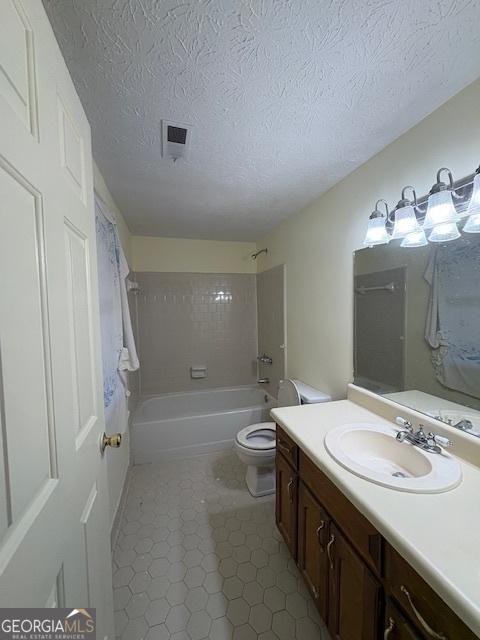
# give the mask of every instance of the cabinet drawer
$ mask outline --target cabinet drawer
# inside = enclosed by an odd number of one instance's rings
[[[302,479],[346,536],[357,551],[374,571],[378,576],[382,574],[383,539],[375,528],[350,502],[343,494],[311,460],[300,449],[299,456],[299,472]]]
[[[385,562],[385,585],[390,595],[396,599],[411,622],[420,632],[419,636],[427,638],[440,638],[444,640],[478,640],[477,636],[473,633],[415,571],[390,545],[386,545]]]
[[[290,463],[296,470],[298,466],[298,447],[294,441],[290,437],[278,424],[276,427],[276,448],[277,452],[281,453]]]

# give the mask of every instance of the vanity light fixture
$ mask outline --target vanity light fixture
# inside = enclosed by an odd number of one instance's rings
[[[429,241],[433,243],[445,243],[459,238],[462,230],[468,233],[480,233],[480,165],[476,171],[454,182],[451,171],[444,167],[438,170],[435,183],[428,194],[418,199],[414,188],[408,185],[402,189],[401,198],[394,209],[390,212],[386,201],[382,199],[377,201],[375,209],[370,216],[363,246],[372,247],[376,245],[388,244],[390,240],[401,240],[400,247],[425,247]],[[405,194],[408,188],[413,194],[413,199],[408,199]],[[380,202],[385,205],[385,213],[379,210]],[[458,226],[466,218],[463,230]],[[442,179],[442,173],[446,173],[447,178]]]
[[[466,214],[468,218],[464,227],[463,226],[463,231],[469,233],[480,233],[480,165],[476,171],[473,183],[473,190],[470,202]]]
[[[406,186],[402,190],[401,198],[393,212],[394,227],[393,228],[392,239],[396,239],[403,238],[407,235],[418,231],[420,227],[416,216],[415,209],[417,202],[416,192],[414,188],[410,186]],[[413,202],[406,198],[405,193],[407,189],[411,189],[413,194]]]
[[[389,215],[388,203],[384,199],[380,199],[376,202],[374,211],[370,214],[367,230],[364,241],[364,245],[370,247],[377,245],[387,244],[390,240],[390,236],[387,231],[386,225]],[[386,212],[385,214],[378,210],[379,203],[384,203]]]

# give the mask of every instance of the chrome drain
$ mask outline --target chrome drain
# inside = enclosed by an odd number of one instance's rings
[[[392,474],[393,477],[403,478],[407,478],[407,475],[405,473],[398,471],[393,473]]]

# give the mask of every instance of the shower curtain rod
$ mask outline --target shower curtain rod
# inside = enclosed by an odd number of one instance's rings
[[[386,290],[392,292],[396,291],[395,290],[395,286],[393,282],[392,282],[385,285],[371,286],[370,287],[360,286],[355,289],[356,292],[362,295],[363,295],[368,292],[373,291]]]

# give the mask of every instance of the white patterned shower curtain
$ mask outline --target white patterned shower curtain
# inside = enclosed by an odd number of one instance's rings
[[[126,280],[129,273],[129,268],[118,235],[115,217],[96,193],[95,196],[96,231],[99,287],[104,399],[105,416],[108,431],[125,431],[128,420],[127,398],[129,395],[126,372],[138,370],[139,364],[133,334],[128,303]]]
[[[425,328],[425,338],[432,350],[432,362],[437,380],[445,386],[480,399],[480,247],[478,243],[469,239],[464,239],[453,245],[433,247],[424,277],[430,286],[430,295]]]

